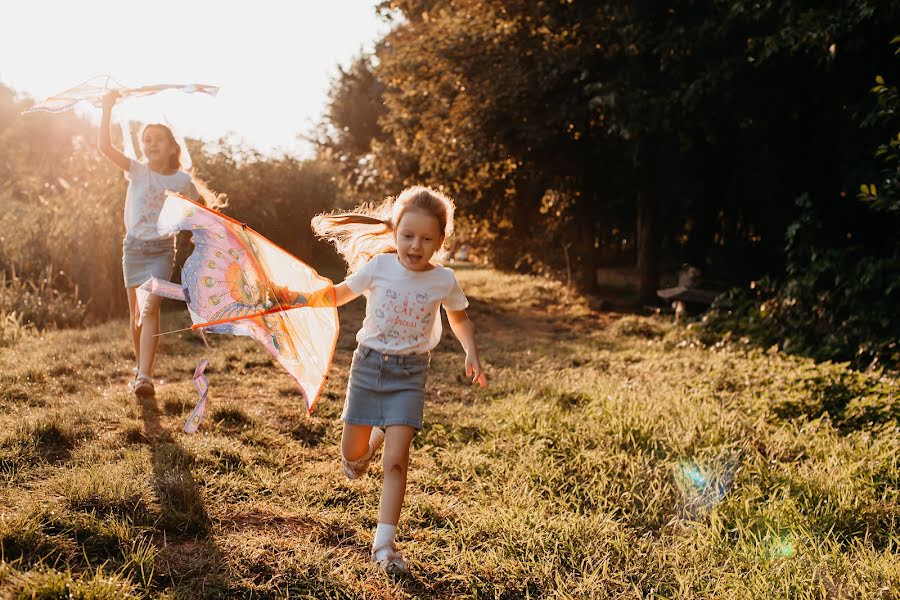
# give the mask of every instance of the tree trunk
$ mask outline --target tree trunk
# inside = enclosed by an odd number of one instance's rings
[[[638,148],[637,159],[636,233],[637,243],[637,267],[639,279],[639,287],[638,292],[640,301],[646,304],[656,304],[656,292],[659,287],[660,235],[659,221],[660,197],[658,181],[663,179],[661,155],[663,146],[662,141],[650,135]]]
[[[658,200],[656,190],[652,183],[651,175],[645,171],[641,176],[636,200],[637,216],[637,266],[639,277],[639,297],[642,303],[655,304],[656,300],[656,292],[659,286],[659,241],[657,217],[658,209]]]
[[[578,255],[579,259],[578,280],[578,287],[589,294],[597,290],[597,273],[598,263],[597,258],[598,250],[595,244],[596,234],[594,224],[594,210],[597,203],[597,191],[588,191],[579,198],[577,229],[578,227]]]
[[[729,136],[717,145],[710,145],[701,138],[696,142],[699,148],[694,177],[703,183],[691,211],[691,218],[693,225],[686,247],[685,257],[688,263],[702,268],[706,265],[712,247],[720,212],[723,207],[722,200],[725,196],[733,172],[734,138]]]

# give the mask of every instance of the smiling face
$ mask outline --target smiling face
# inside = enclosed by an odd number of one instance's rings
[[[174,167],[177,168],[175,161],[176,156],[179,150],[170,132],[161,126],[155,125],[150,125],[145,128],[142,135],[142,145],[143,153],[151,167],[155,170],[167,170]]]
[[[423,211],[414,209],[408,209],[402,215],[395,231],[398,258],[402,266],[412,271],[425,271],[433,268],[429,261],[442,244],[443,240],[440,225],[437,218]]]

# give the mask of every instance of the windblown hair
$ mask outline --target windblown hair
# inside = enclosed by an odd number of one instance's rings
[[[227,200],[225,194],[219,194],[210,189],[207,183],[196,176],[192,168],[190,174],[192,182],[199,193],[201,202],[213,210],[219,210],[223,208],[227,205]],[[166,136],[175,149],[173,154],[170,158],[168,166],[175,169],[181,170],[181,147],[169,126],[159,123],[151,123],[144,126],[141,132],[140,140],[143,140],[144,133],[151,128],[158,128],[163,131]]]
[[[181,169],[181,162],[180,158],[181,152],[181,148],[176,139],[171,129],[166,125],[159,123],[149,123],[144,126],[141,131],[140,140],[143,141],[144,135],[150,128],[158,128],[163,131],[166,136],[175,149],[174,153],[170,158],[168,166],[179,170]]]
[[[220,211],[228,205],[227,199],[227,195],[223,193],[218,193],[212,190],[207,183],[196,176],[192,168],[190,172],[192,182],[200,197],[200,202],[212,210]]]
[[[442,242],[434,257],[439,262],[446,258],[445,241],[453,234],[453,220],[455,205],[449,197],[429,187],[413,186],[402,191],[396,199],[389,197],[378,205],[364,204],[349,212],[316,215],[312,220],[312,229],[318,237],[332,243],[348,265],[348,272],[353,273],[377,254],[397,252],[394,231],[407,210],[416,210],[432,216],[437,220],[442,236]]]

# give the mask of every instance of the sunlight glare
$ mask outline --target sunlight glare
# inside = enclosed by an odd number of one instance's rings
[[[308,157],[312,147],[297,136],[310,132],[325,110],[330,81],[338,74],[338,65],[347,66],[362,50],[371,51],[373,42],[389,29],[375,14],[374,2],[343,1],[288,3],[265,0],[251,5],[203,0],[188,2],[161,0],[152,4],[87,0],[80,2],[17,3],[11,8],[5,7],[4,25],[0,41],[0,55],[7,57],[0,66],[0,83],[39,100],[101,74],[110,74],[128,87],[159,83],[208,83],[222,88],[214,102],[203,102],[199,109],[196,95],[166,94],[164,114],[186,135],[212,141],[232,132],[266,154],[288,153]],[[98,120],[100,111],[82,106],[78,111]]]

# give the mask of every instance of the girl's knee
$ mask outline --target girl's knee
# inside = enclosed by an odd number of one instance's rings
[[[386,454],[383,458],[384,462],[384,469],[385,473],[406,474],[408,469],[408,456],[394,456]]]

